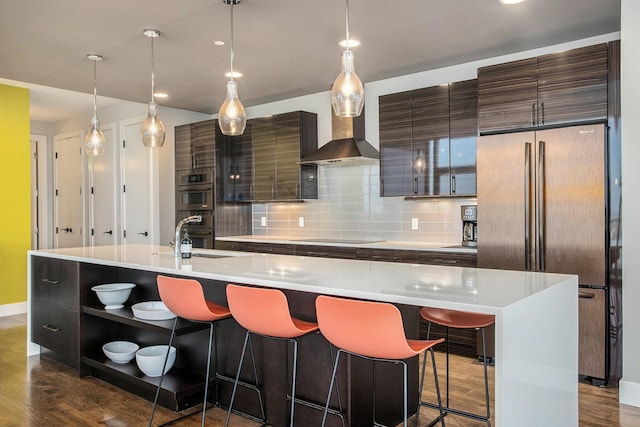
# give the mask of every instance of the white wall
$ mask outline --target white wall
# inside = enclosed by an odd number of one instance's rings
[[[175,229],[174,168],[174,126],[210,119],[212,115],[160,106],[159,115],[165,126],[166,136],[163,146],[158,149],[158,178],[159,182],[158,195],[160,208],[154,221],[159,225],[159,241],[165,243],[171,240]],[[98,116],[103,125],[110,123],[114,123],[115,141],[121,142],[120,128],[117,124],[125,120],[139,117],[144,118],[147,113],[147,104],[124,101],[116,105],[100,109],[100,101],[98,101]],[[54,133],[59,134],[80,129],[86,130],[89,126],[93,110],[87,110],[86,114],[75,116],[54,125]]]
[[[637,164],[640,157],[640,118],[638,112],[638,99],[640,99],[640,55],[638,51],[640,44],[640,3],[636,0],[621,0],[621,73],[622,173],[622,190],[624,202],[622,206],[623,230],[623,318],[622,322],[623,326],[622,340],[623,344],[623,377],[620,382],[619,397],[620,402],[640,407],[640,264],[635,255],[640,253],[640,228],[632,226],[640,211],[640,199],[636,185],[640,184],[640,169]]]

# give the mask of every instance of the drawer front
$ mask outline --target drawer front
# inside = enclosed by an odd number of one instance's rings
[[[297,256],[320,257],[350,259],[356,259],[356,252],[355,248],[349,247],[330,246],[312,245],[296,245],[295,250],[295,255]]]
[[[420,253],[420,264],[441,265],[463,267],[471,267],[475,268],[477,265],[477,255],[472,253],[462,253],[440,252],[424,251]]]
[[[32,273],[32,296],[34,300],[46,301],[78,311],[79,302],[78,279],[78,263],[74,261],[69,261],[52,258],[33,256],[31,265]]]
[[[412,263],[419,263],[419,255],[418,251],[404,250],[376,249],[372,248],[357,248],[357,259],[365,260],[389,262]]]
[[[41,301],[34,300],[32,308],[32,322],[31,329],[33,342],[34,342],[59,354],[73,366],[77,366],[79,359],[79,346],[78,342],[79,330],[79,312],[71,310]]]

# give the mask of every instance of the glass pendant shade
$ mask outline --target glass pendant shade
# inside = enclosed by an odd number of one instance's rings
[[[234,80],[227,81],[227,95],[219,111],[218,120],[221,131],[224,135],[233,136],[242,135],[246,126],[246,115],[245,110],[237,95],[237,84]]]
[[[91,156],[101,156],[104,154],[105,146],[105,137],[103,133],[100,129],[100,125],[99,120],[95,115],[91,121],[91,125],[87,134],[85,137],[85,151],[86,155]]]
[[[413,164],[413,173],[416,175],[423,175],[426,169],[426,163],[423,151],[420,150]]]
[[[145,147],[153,148],[160,147],[163,145],[165,138],[165,128],[158,116],[158,104],[154,102],[149,102],[148,115],[143,124],[141,131],[141,138]]]
[[[334,82],[331,91],[331,101],[333,108],[335,114],[340,117],[355,117],[361,114],[364,104],[364,88],[362,83],[355,71],[353,52],[349,50],[345,50],[342,55],[342,70]]]

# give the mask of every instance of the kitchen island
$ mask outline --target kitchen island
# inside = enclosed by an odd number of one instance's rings
[[[149,297],[155,273],[197,278],[203,281],[207,295],[224,302],[224,284],[229,282],[272,287],[285,290],[292,301],[292,311],[311,320],[314,295],[323,294],[390,302],[400,306],[405,322],[417,324],[419,307],[428,306],[494,314],[496,318],[495,381],[495,418],[497,426],[578,426],[577,356],[578,336],[577,276],[453,267],[264,254],[254,254],[226,251],[196,251],[194,258],[187,261],[175,259],[169,247],[130,245],[29,251],[31,312],[33,309],[33,288],[37,283],[33,268],[34,262],[51,259],[78,263],[78,292],[80,341],[87,335],[87,341],[79,345],[78,366],[81,372],[85,365],[100,365],[87,353],[91,343],[95,346],[95,333],[85,331],[104,327],[103,318],[114,318],[114,314],[100,312],[90,287],[96,284],[136,277],[141,278],[138,288],[147,289],[141,297]],[[30,333],[37,324],[30,312],[28,329]],[[228,337],[238,333],[230,326],[222,335]],[[320,354],[322,337],[313,337],[314,342]],[[264,345],[264,358],[274,350]],[[32,343],[29,350],[37,352],[39,348]],[[411,371],[417,377],[417,363]],[[324,371],[316,371],[318,375],[324,375]],[[318,378],[323,385],[326,379]]]

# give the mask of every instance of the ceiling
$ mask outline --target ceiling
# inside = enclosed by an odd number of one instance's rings
[[[229,39],[229,7],[221,0],[104,0],[0,0],[0,79],[27,83],[32,90],[32,120],[55,121],[73,102],[91,102],[91,96],[74,97],[73,93],[47,89],[56,88],[89,94],[93,91],[93,62],[85,58],[88,53],[98,53],[105,59],[97,64],[100,104],[117,102],[102,97],[146,103],[150,100],[151,51],[149,39],[142,34],[145,28],[158,29],[162,34],[155,42],[156,91],[168,92],[169,98],[156,101],[161,105],[207,113],[216,113],[225,96],[225,73],[229,68],[229,45],[218,47],[213,41]],[[618,31],[620,27],[620,0],[527,0],[519,5],[505,6],[497,0],[350,0],[350,36],[362,41],[362,45],[354,49],[356,69],[364,83],[391,77]],[[238,81],[240,98],[245,107],[296,96],[328,90],[339,71],[341,49],[337,42],[345,37],[345,0],[243,0],[234,9],[234,68],[244,74]]]

